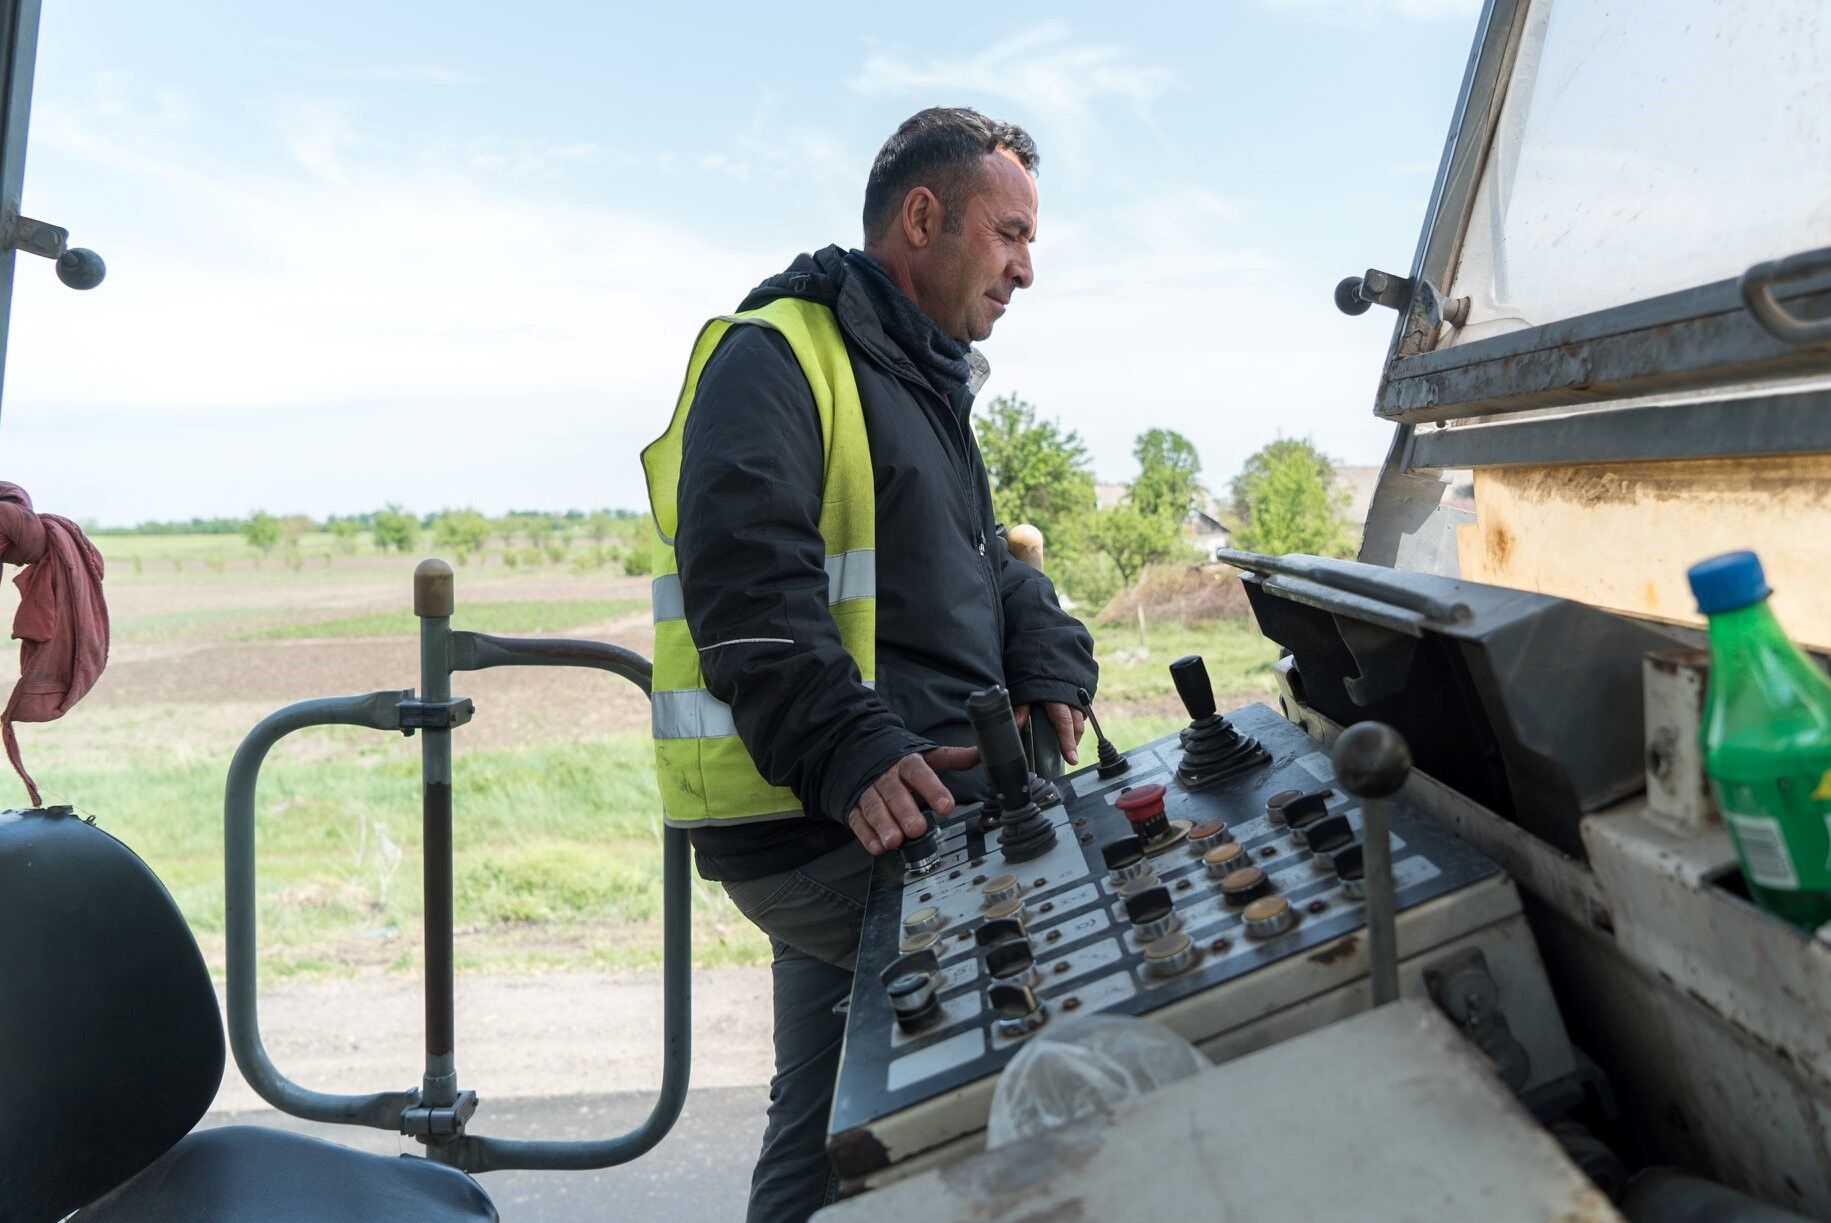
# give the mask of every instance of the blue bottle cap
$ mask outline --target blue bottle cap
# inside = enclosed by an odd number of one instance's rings
[[[1720,555],[1700,562],[1689,569],[1688,576],[1700,613],[1707,615],[1738,609],[1767,598],[1771,593],[1758,557],[1754,552],[1745,550]]]

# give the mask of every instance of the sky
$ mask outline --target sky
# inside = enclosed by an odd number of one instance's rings
[[[1277,437],[1309,436],[1341,462],[1378,464],[1391,434],[1371,407],[1394,316],[1337,314],[1333,283],[1370,266],[1408,271],[1479,12],[1477,0],[1218,0],[1197,4],[849,4],[321,3],[309,5],[45,0],[23,209],[103,254],[109,278],[87,294],[64,289],[44,260],[19,256],[0,429],[0,477],[27,486],[42,509],[105,525],[216,515],[359,512],[393,500],[416,510],[644,506],[638,451],[665,427],[697,326],[805,250],[858,243],[863,180],[876,149],[903,118],[928,104],[968,105],[1028,128],[1041,150],[1036,276],[982,347],[993,373],[980,398],[1015,393],[1084,439],[1101,481],[1129,480],[1133,437],[1151,426],[1178,429],[1198,446],[1207,484],[1220,491],[1248,454]]]

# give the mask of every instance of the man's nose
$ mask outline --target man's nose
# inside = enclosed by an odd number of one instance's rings
[[[1027,245],[1020,248],[1018,253],[1012,260],[1007,269],[1007,276],[1020,288],[1029,288],[1034,280],[1033,267],[1029,250]]]

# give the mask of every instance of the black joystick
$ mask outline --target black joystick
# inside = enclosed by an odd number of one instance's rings
[[[1257,740],[1240,734],[1217,710],[1210,679],[1200,655],[1188,655],[1173,661],[1169,668],[1175,687],[1192,720],[1181,736],[1185,753],[1175,776],[1184,789],[1200,790],[1270,760],[1269,753]]]
[[[921,812],[927,823],[927,830],[920,835],[905,841],[899,849],[906,870],[910,876],[923,875],[935,869],[940,857],[939,838],[933,813],[925,809]]]
[[[1111,741],[1105,736],[1091,705],[1091,696],[1085,688],[1077,689],[1077,695],[1080,705],[1095,733],[1097,745],[1097,775],[1102,779],[1108,779],[1125,773],[1131,767],[1128,759],[1118,751]]]
[[[1006,688],[996,685],[972,694],[966,702],[966,710],[977,741],[998,811],[998,839],[1002,856],[1009,863],[1023,862],[1040,856],[1056,843],[1057,830],[1043,815],[1031,794],[1030,775]]]

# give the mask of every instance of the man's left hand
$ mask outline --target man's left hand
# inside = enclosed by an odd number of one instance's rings
[[[1080,709],[1062,702],[1044,702],[1042,706],[1046,718],[1055,731],[1063,758],[1070,764],[1078,764],[1078,742],[1084,729],[1084,713]],[[1015,710],[1015,719],[1020,728],[1026,724],[1033,707],[1026,705]]]

